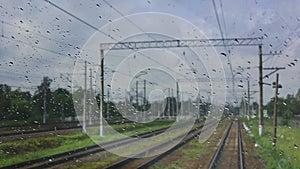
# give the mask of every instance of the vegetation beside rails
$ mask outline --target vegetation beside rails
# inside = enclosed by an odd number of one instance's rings
[[[127,131],[132,131],[130,132],[125,132],[124,135],[130,136],[143,133],[147,131],[156,130],[160,128],[169,127],[175,122],[173,121],[152,121],[154,122],[144,123],[128,123],[120,125],[114,125],[113,127],[116,131],[124,133],[122,132]]]
[[[68,151],[79,148],[85,147],[94,144],[94,142],[87,134],[81,133],[72,133],[74,134],[62,135],[49,135],[48,137],[38,138],[32,138],[21,141],[17,141],[4,143],[0,143],[0,167],[3,166],[9,165],[26,161],[33,159]],[[147,124],[137,124],[133,125],[129,123],[128,124],[114,125],[113,127],[117,130],[122,131],[122,133],[126,135],[131,136],[141,133],[158,129],[171,126],[174,123],[171,121],[157,121]],[[107,142],[115,138],[108,136],[102,138],[101,142]]]
[[[167,158],[166,161],[163,160],[154,165],[149,168],[152,169],[172,169],[177,168],[175,169],[192,168],[203,168],[207,167],[203,164],[208,162],[206,160],[210,158],[213,154],[215,150],[215,145],[217,145],[220,139],[215,135],[218,133],[223,133],[228,124],[231,120],[231,118],[225,118],[225,119],[221,121],[212,136],[209,137],[205,142],[201,143],[200,144],[198,138],[191,141],[188,144],[181,148],[175,151],[174,153],[176,153],[175,158],[176,159],[172,158],[171,157],[172,161],[169,161]]]
[[[267,168],[287,168],[291,169],[293,168],[298,169],[300,165],[300,147],[298,147],[300,144],[300,127],[293,127],[282,125],[278,125],[277,130],[277,142],[276,146],[273,146],[273,122],[269,119],[265,119],[264,123],[264,127],[265,127],[263,136],[260,137],[258,134],[258,120],[256,119],[248,120],[250,121],[244,119],[245,123],[251,129],[251,134],[246,135],[253,141],[253,146],[258,146],[259,150],[257,156],[266,162]]]
[[[67,151],[74,149],[83,147],[88,146],[93,144],[93,140],[89,139],[87,135],[83,133],[75,133],[73,134],[60,136],[60,135],[51,136],[42,138],[34,138],[22,141],[9,142],[0,144],[0,167],[13,164],[22,162],[33,159],[51,155]]]

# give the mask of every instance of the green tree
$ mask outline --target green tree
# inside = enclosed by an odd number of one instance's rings
[[[280,118],[283,114],[283,111],[284,113],[287,109],[286,103],[286,99],[282,98],[278,98],[277,103],[277,114]],[[270,102],[268,102],[266,106],[263,108],[267,109],[268,113],[269,116],[272,117],[274,112],[274,98],[272,98]]]
[[[298,89],[296,96],[295,94],[295,98],[299,103],[300,101],[300,89]]]
[[[259,104],[257,102],[253,102],[252,105],[252,107],[251,107],[254,111],[254,112],[258,113],[259,109]]]
[[[300,113],[300,89],[298,89],[297,93],[296,93],[293,106],[293,110],[294,116],[297,115],[299,119]]]
[[[38,89],[35,93],[33,97],[34,112],[35,112],[34,116],[33,118],[38,121],[42,119],[43,123],[46,123],[48,118],[48,113],[50,109],[50,102],[51,94],[50,85],[52,81],[53,80],[48,77],[44,77],[40,86],[37,87]]]
[[[72,117],[76,116],[75,112],[72,98],[72,94],[68,91],[67,90],[62,88],[59,88],[52,93],[51,106],[51,111],[50,118],[55,120],[56,122],[58,118],[61,122],[64,122],[65,117],[72,116]]]
[[[9,92],[9,97],[11,101],[10,114],[10,119],[15,120],[28,120],[32,113],[32,105],[31,96],[30,92],[23,92],[19,89],[12,91]]]
[[[83,96],[84,90],[80,87],[75,91],[73,93],[73,103],[76,113],[77,116],[82,116],[83,114]]]
[[[283,125],[289,125],[289,120],[293,117],[293,113],[289,110],[287,110],[283,113],[281,123]]]
[[[11,89],[8,85],[4,84],[0,84],[0,120],[7,119],[7,118],[9,115],[11,111],[10,109],[11,105],[11,100],[10,102],[9,94],[11,90]]]
[[[111,102],[109,102],[107,106],[107,101],[106,103],[104,100],[103,105],[103,117],[106,118],[108,117],[110,122],[112,120],[117,120],[122,119],[123,116],[120,113],[117,109],[115,103]],[[100,107],[100,94],[98,94],[96,95],[96,99],[97,103],[99,109]],[[108,113],[107,109],[108,107],[109,111]],[[97,116],[99,116],[98,114]]]

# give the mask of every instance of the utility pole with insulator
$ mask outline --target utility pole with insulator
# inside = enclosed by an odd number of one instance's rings
[[[262,54],[262,45],[259,45],[259,136],[262,136],[263,134],[264,129],[263,118],[263,74],[262,69],[263,71]]]
[[[250,113],[250,80],[248,77],[247,82],[247,90],[248,88],[247,93],[248,100],[247,111],[247,115],[248,121],[251,116]]]
[[[143,115],[144,121],[146,121],[145,117],[146,119],[146,80],[144,80],[144,92],[143,105]]]
[[[100,49],[100,112],[99,110],[100,116],[99,118],[100,122],[100,137],[104,137],[103,122],[103,117],[104,101],[104,50],[102,49]]]
[[[83,127],[82,132],[85,133],[86,133],[86,98],[87,82],[87,61],[85,61],[84,64],[84,87],[83,98],[84,96],[83,101],[83,115],[82,119],[83,123]]]
[[[92,80],[92,68],[90,68],[90,89],[89,104],[89,125],[92,125],[92,121],[93,107],[93,95]]]
[[[179,103],[180,105],[179,96],[180,98],[179,93],[179,86],[177,81],[176,84],[176,119],[178,122],[180,114],[180,111],[179,108],[180,110]]]
[[[138,111],[138,105],[139,107],[138,100],[138,81],[136,81],[136,108]]]
[[[107,104],[106,115],[107,120],[109,120],[110,112],[109,113],[110,109],[109,107],[110,105],[110,92],[108,88],[107,93],[107,102],[106,106]]]
[[[47,117],[46,102],[47,96],[46,98],[47,93],[46,95],[47,90],[45,85],[44,87],[43,100],[43,110],[44,108],[43,112],[44,110],[43,117],[43,124],[45,124],[47,120],[46,121]]]
[[[275,87],[274,105],[274,112],[273,116],[274,124],[273,139],[273,146],[276,146],[277,134],[277,108],[278,92],[278,88],[279,88],[283,87],[279,84],[278,83],[279,79],[279,75],[277,72],[276,77],[276,81],[277,82],[273,83],[273,87]]]

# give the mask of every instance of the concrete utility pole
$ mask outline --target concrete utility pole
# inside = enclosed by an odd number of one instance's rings
[[[179,105],[180,104],[179,97],[180,97],[179,94],[179,86],[177,81],[176,83],[176,118],[177,122],[179,119],[178,119],[180,116],[180,111],[179,108],[180,110]]]
[[[47,123],[46,122],[47,117],[46,102],[46,94],[47,90],[45,86],[44,86],[43,101],[43,107],[44,111],[43,116],[43,124]]]
[[[197,99],[197,109],[198,107],[197,112],[197,118],[200,118],[200,105],[201,99],[200,95],[200,91],[199,89],[198,95],[196,101]]]
[[[110,100],[110,93],[108,88],[107,93],[107,102],[106,106],[107,104],[106,108],[107,106],[106,113],[106,117],[108,121],[109,119],[110,112],[109,111],[110,107],[109,109],[110,103],[109,104]]]
[[[144,120],[145,121],[146,121],[145,117],[146,119],[146,80],[144,80],[144,94],[143,105],[144,103],[143,107],[144,107],[143,114],[144,118],[143,116]]]
[[[273,139],[273,144],[274,146],[276,145],[277,135],[276,137],[277,131],[277,108],[278,92],[279,85],[278,83],[279,79],[279,75],[277,72],[276,76],[275,89],[274,105],[274,118],[273,116],[274,124]]]
[[[138,81],[136,81],[136,107],[137,105],[136,109],[137,109],[139,104],[138,103]]]
[[[86,133],[86,97],[87,81],[87,61],[85,61],[84,66],[84,88],[83,97],[84,95],[83,102],[83,115],[82,119],[83,121],[83,125],[82,123],[83,127],[82,132],[85,133]]]
[[[248,99],[247,112],[247,116],[248,120],[249,120],[251,116],[250,113],[250,80],[248,77],[247,86],[247,90],[248,88],[247,95]]]
[[[259,45],[259,136],[262,136],[264,131],[263,116],[263,75],[262,68],[263,70],[262,55],[262,45]]]
[[[247,102],[245,96],[246,98],[246,93],[244,93],[243,102],[243,114],[245,115],[242,115],[247,117]]]
[[[171,88],[171,97],[170,104],[170,108],[171,112],[170,110],[171,116],[172,117],[173,117],[175,112],[174,111],[174,101],[173,103],[174,99],[173,101],[174,97],[173,92],[173,88]]]
[[[170,120],[171,117],[171,95],[170,88],[168,88],[168,97],[167,101],[168,107],[168,114]]]
[[[104,101],[104,50],[102,49],[100,49],[100,118],[99,116],[100,120],[100,137],[104,137],[103,122],[103,109],[104,103],[103,105]]]
[[[92,112],[93,103],[92,105],[93,101],[93,95],[92,80],[92,68],[90,68],[90,89],[89,104],[89,125],[92,125],[92,118],[93,110]]]

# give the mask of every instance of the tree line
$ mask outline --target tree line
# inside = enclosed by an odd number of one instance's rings
[[[295,95],[289,94],[284,98],[285,97],[279,97],[277,101],[277,114],[281,119],[281,124],[286,125],[288,125],[290,119],[294,119],[296,117],[300,115],[300,90],[299,88],[297,92]],[[271,117],[273,116],[274,108],[274,98],[273,98],[265,105],[265,109],[267,110],[269,116]]]
[[[36,91],[32,94],[28,91],[23,91],[19,88],[14,90],[9,86],[5,84],[0,84],[0,121],[25,121],[29,123],[34,122],[43,123],[43,121],[46,117],[47,122],[64,122],[67,116],[72,118],[70,119],[76,120],[76,113],[74,108],[73,97],[72,93],[63,88],[59,88],[53,91],[50,90],[50,86],[52,81],[49,77],[44,77],[40,85],[38,86]],[[288,124],[288,120],[300,114],[300,88],[295,95],[288,94],[285,98],[278,98],[278,116],[282,118],[282,124]],[[104,102],[104,117],[108,119],[118,119],[123,117],[117,110],[113,102]],[[274,99],[273,99],[264,106],[271,118],[273,114]],[[83,94],[83,89],[79,88],[74,94],[76,96]],[[257,103],[253,103],[252,107],[256,110],[258,109]],[[99,107],[99,94],[95,96],[97,103]],[[76,106],[82,107],[82,100],[78,100],[78,105]],[[93,115],[93,118],[97,120],[98,113]],[[200,108],[203,109],[208,106],[205,106]],[[47,112],[45,117],[45,112]]]
[[[75,109],[80,113],[84,112],[83,111],[83,100],[82,100],[84,91],[82,88],[78,88],[73,94],[66,89],[62,88],[59,88],[51,92],[50,86],[52,81],[49,77],[44,77],[40,85],[38,86],[36,91],[32,94],[28,91],[23,91],[19,88],[14,90],[9,86],[5,84],[0,84],[0,120],[3,124],[12,124],[35,123],[42,123],[65,122],[65,119],[70,119],[67,121],[78,121],[77,116]],[[103,115],[108,121],[112,119],[121,119],[122,115],[116,110],[114,103],[110,102],[108,103],[104,101],[104,111]],[[91,115],[94,121],[98,119],[99,113],[93,109],[93,114]],[[90,92],[91,91],[87,91],[87,107],[86,109],[89,113],[88,103],[89,105],[89,98],[94,96],[89,96]],[[96,104],[99,106],[100,104],[100,97],[98,93],[95,97]],[[78,115],[82,117],[82,114]],[[76,102],[76,105],[73,103]]]
[[[0,121],[22,121],[35,122],[42,123],[43,115],[44,109],[47,113],[47,119],[51,122],[60,122],[65,120],[65,117],[75,117],[76,115],[73,104],[72,95],[67,89],[59,88],[54,91],[50,91],[50,85],[52,81],[49,77],[44,77],[41,84],[38,86],[36,91],[32,94],[28,91],[23,91],[19,88],[14,90],[9,86],[5,84],[0,84]]]

